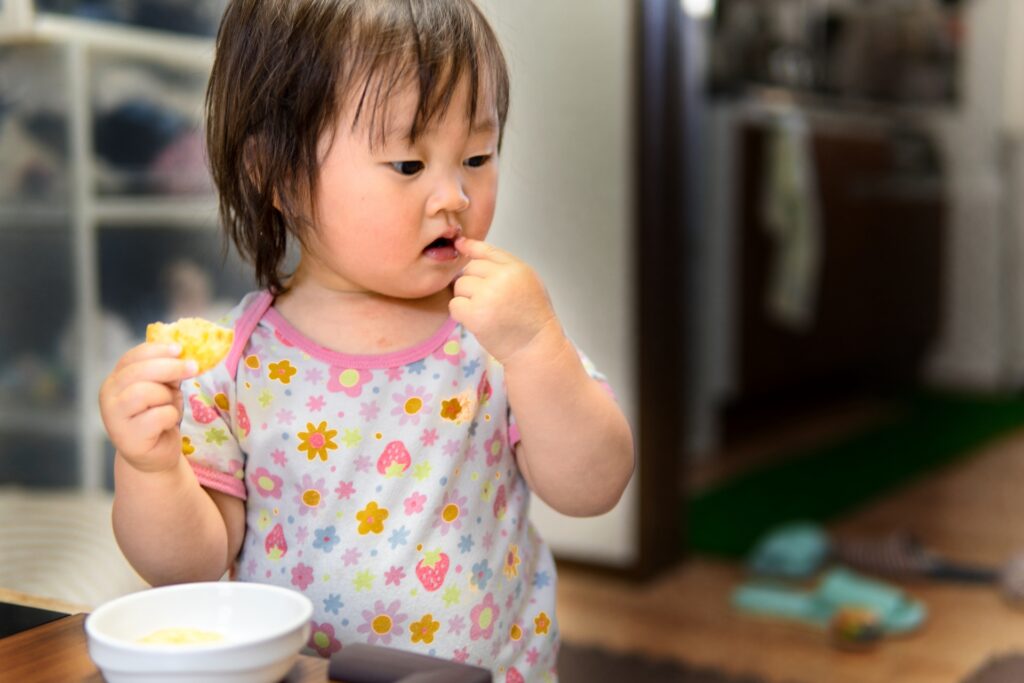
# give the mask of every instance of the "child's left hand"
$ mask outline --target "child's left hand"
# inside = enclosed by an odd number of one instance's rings
[[[462,274],[454,283],[454,296],[448,305],[452,317],[474,334],[489,353],[502,363],[540,337],[550,337],[539,333],[546,330],[556,332],[555,338],[561,337],[561,330],[543,283],[533,269],[512,255],[483,241],[460,237],[455,243],[457,250],[470,259]]]

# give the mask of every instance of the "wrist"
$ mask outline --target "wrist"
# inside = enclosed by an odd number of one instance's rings
[[[504,359],[499,359],[505,369],[506,373],[516,373],[523,369],[535,369],[554,362],[568,354],[576,355],[572,345],[564,333],[557,319],[552,316],[528,342]]]

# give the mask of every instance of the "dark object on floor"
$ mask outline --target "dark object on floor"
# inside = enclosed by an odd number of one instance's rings
[[[696,668],[665,659],[654,659],[632,654],[619,654],[595,647],[577,646],[563,642],[559,654],[558,665],[559,681],[563,683],[766,683],[762,678],[747,676],[734,677],[708,668]]]
[[[340,680],[356,683],[491,683],[492,677],[489,670],[478,667],[387,647],[352,643],[330,657],[329,675],[332,680]]]
[[[999,657],[989,661],[980,669],[969,676],[963,683],[1018,683],[1024,679],[1024,655],[1016,654]]]
[[[0,602],[0,639],[44,624],[68,616],[64,613],[11,603]]]
[[[1024,400],[1018,397],[994,398],[927,393],[907,397],[900,415],[885,424],[872,426],[860,433],[786,457],[779,464],[767,466],[732,479],[687,501],[681,513],[690,526],[686,551],[743,557],[768,530],[794,519],[803,519],[823,522],[926,473],[975,452],[984,443],[1024,424]]]

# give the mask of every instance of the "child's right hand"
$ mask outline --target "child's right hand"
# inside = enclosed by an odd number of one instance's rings
[[[195,375],[197,370],[195,361],[180,360],[181,349],[176,345],[143,343],[126,352],[101,387],[99,398],[101,415],[108,434],[119,454],[133,467],[144,472],[156,472],[171,469],[181,456],[181,447],[179,426],[183,411],[183,399],[180,387],[182,381]]]

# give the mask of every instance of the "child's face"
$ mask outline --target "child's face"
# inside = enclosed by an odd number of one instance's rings
[[[401,92],[389,106],[386,143],[372,147],[364,115],[359,126],[351,128],[351,110],[346,108],[337,124],[335,136],[326,135],[321,142],[321,168],[316,193],[316,229],[305,242],[300,267],[325,287],[342,291],[373,292],[392,297],[411,299],[427,297],[446,288],[466,262],[454,249],[452,241],[459,233],[478,240],[486,237],[495,211],[498,173],[497,160],[499,131],[495,109],[489,98],[479,98],[476,125],[470,126],[466,116],[469,88],[464,78],[444,117],[436,121],[411,144],[405,136],[417,105],[417,91],[410,87]]]

